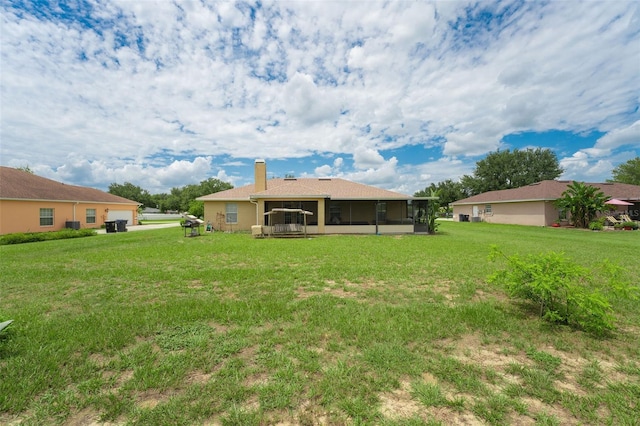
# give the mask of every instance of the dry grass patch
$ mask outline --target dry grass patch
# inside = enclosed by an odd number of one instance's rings
[[[400,382],[400,387],[390,392],[382,393],[379,397],[381,403],[380,412],[384,417],[394,420],[399,420],[412,418],[418,416],[425,421],[427,418],[427,412],[424,406],[414,399],[411,393],[411,385],[410,381],[405,379]]]

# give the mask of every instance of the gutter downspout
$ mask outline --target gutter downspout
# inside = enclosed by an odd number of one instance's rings
[[[260,225],[259,222],[259,213],[258,209],[259,205],[257,201],[253,201],[251,198],[249,201],[256,206],[256,225]]]

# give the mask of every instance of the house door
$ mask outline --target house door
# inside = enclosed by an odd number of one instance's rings
[[[415,233],[428,233],[429,231],[428,223],[427,218],[427,214],[428,200],[414,200],[412,206],[413,204],[414,230]]]
[[[472,208],[472,217],[477,218],[475,217],[479,217],[479,207],[475,205]]]

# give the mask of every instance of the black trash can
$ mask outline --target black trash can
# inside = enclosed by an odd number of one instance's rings
[[[116,220],[117,232],[126,232],[127,230],[126,226],[127,222],[127,220],[120,219],[122,220]]]
[[[113,233],[117,232],[116,227],[116,222],[115,220],[113,221],[105,221],[105,226],[107,234],[108,233]]]

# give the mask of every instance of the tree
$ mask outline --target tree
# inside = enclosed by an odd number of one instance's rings
[[[609,199],[606,195],[596,187],[585,184],[581,182],[573,182],[567,186],[567,188],[562,194],[562,198],[556,199],[556,204],[559,208],[564,209],[570,214],[570,219],[573,225],[580,228],[588,228],[590,222],[596,217],[597,213],[605,210],[605,202]]]
[[[136,201],[148,207],[156,205],[153,202],[153,201],[150,193],[146,190],[129,182],[125,182],[124,184],[112,183],[109,185],[108,190],[109,193],[115,195],[134,201]]]
[[[204,202],[202,201],[193,200],[189,205],[189,207],[188,211],[190,214],[200,218],[204,217]]]
[[[440,209],[449,214],[450,210],[449,204],[453,202],[467,197],[468,196],[464,191],[463,185],[459,182],[455,182],[450,179],[436,183],[432,183],[423,190],[414,193],[414,197],[426,197],[431,196],[432,193],[437,193],[439,200]]]
[[[609,181],[631,184],[636,185],[640,185],[640,157],[636,157],[636,158],[629,160],[625,163],[619,165],[613,169],[612,173],[613,179]]]
[[[435,234],[437,230],[438,224],[436,221],[440,205],[440,200],[436,198],[440,196],[437,190],[431,190],[428,196],[435,199],[428,200],[427,207],[427,220],[428,230],[429,234]]]
[[[496,151],[489,154],[483,159],[477,162],[472,176],[466,175],[460,180],[465,192],[469,195],[474,195],[488,191],[515,188],[546,180],[555,179],[561,175],[563,171],[555,154],[548,149],[535,148],[537,149]]]
[[[209,178],[209,179],[202,181],[198,184],[192,184],[179,188],[172,188],[170,194],[167,198],[167,209],[171,210],[175,210],[183,212],[190,211],[192,202],[198,197],[233,188],[231,184],[219,180],[215,178]]]

